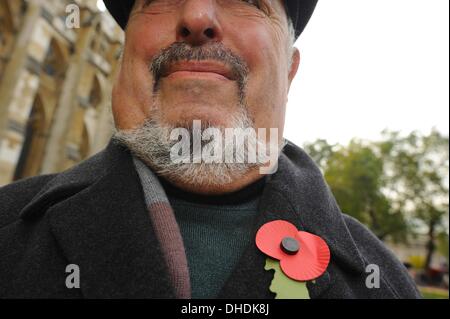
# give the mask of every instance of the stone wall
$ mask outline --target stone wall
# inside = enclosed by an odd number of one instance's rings
[[[109,14],[98,9],[96,0],[0,0],[0,186],[19,179],[40,174],[59,172],[70,167],[102,149],[108,143],[112,130],[112,119],[110,111],[111,87],[123,42],[123,32],[116,24]],[[73,10],[75,4],[75,17],[79,16],[79,27],[74,27],[67,22]]]

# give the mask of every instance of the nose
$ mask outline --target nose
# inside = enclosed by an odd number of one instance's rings
[[[181,42],[185,42],[193,46],[199,46],[211,41],[220,41],[222,38],[222,31],[218,21],[215,0],[185,0],[180,11],[179,22],[177,26],[177,41]]]

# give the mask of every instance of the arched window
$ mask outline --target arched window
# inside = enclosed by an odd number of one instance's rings
[[[49,46],[47,53],[42,66],[43,72],[48,75],[52,77],[56,80],[63,80],[67,66],[67,62],[62,50],[57,42],[53,39],[52,39]]]
[[[23,178],[37,175],[40,171],[45,147],[46,141],[46,119],[44,107],[40,95],[37,95],[34,101],[26,126],[22,148],[15,171],[14,180],[18,180]]]
[[[83,127],[83,133],[82,131],[81,141],[80,145],[79,150],[80,159],[83,160],[87,158],[88,158],[90,150],[90,141],[88,131],[86,123]]]
[[[90,90],[89,99],[89,105],[95,109],[98,109],[100,104],[101,104],[102,98],[102,90],[98,76],[94,76],[93,82]]]

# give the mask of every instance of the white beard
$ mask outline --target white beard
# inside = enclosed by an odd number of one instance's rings
[[[251,170],[259,167],[266,163],[258,158],[256,162],[248,163],[244,161],[229,163],[224,162],[218,163],[206,162],[202,160],[198,163],[189,162],[185,163],[176,162],[171,159],[171,150],[179,141],[170,139],[171,132],[180,127],[163,123],[156,112],[149,118],[141,127],[131,130],[120,130],[116,131],[113,138],[125,146],[137,157],[149,166],[156,174],[171,180],[176,180],[188,185],[217,186],[228,184],[243,177]],[[248,159],[250,154],[256,154],[258,148],[266,146],[266,141],[259,140],[257,135],[246,135],[247,141],[244,148],[239,149],[239,154],[236,154],[237,149],[234,142],[224,138],[220,141],[213,139],[202,144],[206,150],[213,150],[221,142],[222,158],[227,158],[227,151],[232,158]],[[238,113],[233,116],[229,128],[239,128],[242,133],[248,128],[253,129],[253,122],[241,106]],[[209,128],[218,129],[225,137],[225,127],[213,127],[209,125],[203,125],[202,130]],[[189,124],[182,127],[188,129],[191,136],[195,133]],[[194,155],[191,147],[189,155],[192,159]],[[280,153],[282,149],[277,145]]]

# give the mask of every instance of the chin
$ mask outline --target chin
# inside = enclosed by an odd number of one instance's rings
[[[221,127],[223,128],[232,127],[232,122],[229,118],[230,112],[226,112],[222,110],[213,110],[202,107],[198,109],[186,109],[184,112],[176,114],[168,114],[165,119],[168,124],[174,126],[186,127],[186,126],[190,127],[194,121],[202,121],[202,128],[207,127]]]

